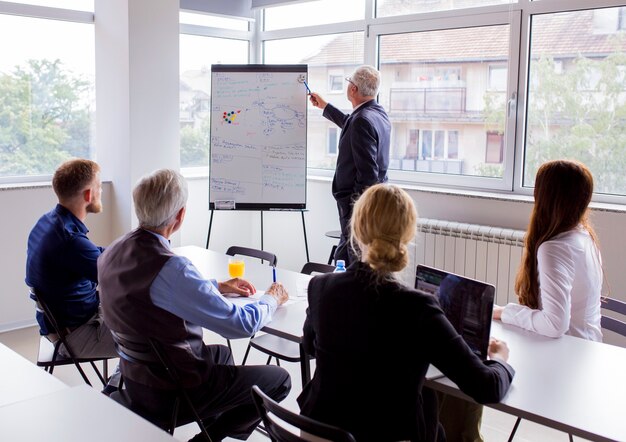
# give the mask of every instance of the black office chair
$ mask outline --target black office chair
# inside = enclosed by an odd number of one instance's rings
[[[601,320],[601,327],[626,337],[626,322],[616,318],[602,315]],[[612,298],[605,297],[601,299],[601,308],[613,312],[626,316],[626,303]]]
[[[268,355],[267,364],[269,365],[273,357],[279,367],[280,365],[280,360],[297,363],[301,361],[300,349],[298,344],[275,335],[265,334],[251,339],[246,350],[242,364],[245,365],[250,349],[253,348],[262,352]],[[305,274],[320,273],[329,273],[334,271],[334,267],[330,265],[312,262],[308,262],[302,268],[301,273]]]
[[[47,303],[37,292],[34,288],[29,288],[31,297],[36,303],[37,311],[43,314],[46,321],[55,330],[58,339],[53,343],[43,336],[40,337],[37,365],[44,368],[44,370],[53,375],[54,367],[74,364],[87,385],[92,385],[80,364],[83,363],[89,363],[103,385],[106,385],[108,377],[108,360],[113,358],[93,357],[88,358],[82,357],[77,357],[75,353],[67,341],[69,330],[59,326]],[[62,344],[64,346],[69,356],[65,357],[58,354]],[[102,373],[94,363],[102,361]]]
[[[331,231],[327,231],[325,234],[327,237],[335,239],[340,239],[341,235],[341,231],[335,230]],[[334,262],[334,256],[337,248],[337,244],[336,244],[332,246],[329,258],[327,264],[330,265]]]
[[[270,266],[276,267],[277,263],[277,256],[273,253],[262,250],[257,249],[238,246],[230,246],[226,252],[226,254],[231,256],[240,255],[247,256],[264,260],[268,261]]]
[[[132,363],[144,365],[155,370],[165,371],[176,388],[176,398],[172,405],[172,412],[157,416],[149,413],[142,404],[135,404],[120,384],[119,392],[115,392],[110,396],[116,401],[158,426],[173,434],[176,427],[195,421],[198,425],[206,441],[211,442],[211,439],[192,401],[183,386],[175,367],[171,362],[158,341],[149,338],[111,331],[115,342],[117,351],[121,358]],[[184,402],[184,412],[181,412],[181,398]]]
[[[303,267],[300,272],[301,273],[309,275],[313,273],[332,273],[336,269],[332,265],[313,262],[307,262]]]
[[[256,407],[262,419],[265,431],[268,433],[272,442],[292,442],[309,441],[310,439],[295,434],[287,429],[280,421],[281,420],[294,427],[311,435],[331,441],[336,442],[355,442],[354,437],[348,432],[336,427],[322,423],[302,415],[296,414],[282,407],[261,391],[261,389],[256,385],[252,387],[252,395]]]

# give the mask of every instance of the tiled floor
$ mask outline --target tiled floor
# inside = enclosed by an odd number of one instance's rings
[[[516,417],[485,407],[483,419],[482,430],[485,441],[490,442],[507,441]],[[39,337],[36,328],[33,327],[0,334],[0,342],[32,361],[36,361]],[[515,438],[515,442],[568,442],[567,434],[527,421],[522,421]],[[288,370],[292,377],[293,387],[289,396],[283,401],[283,405],[288,408],[297,411],[296,398],[301,390],[301,384],[298,364],[288,363],[281,364]],[[82,384],[82,379],[73,366],[55,368],[54,375],[69,385],[77,385]],[[196,424],[191,424],[176,429],[175,436],[179,441],[186,441],[198,432]],[[240,362],[243,356],[247,342],[246,340],[236,340],[232,342],[236,361]],[[252,349],[249,359],[250,364],[265,364],[266,356]],[[222,338],[207,331],[205,341],[209,343],[225,343]],[[267,438],[256,432],[247,440],[253,442],[268,442]],[[98,379],[93,375],[93,385],[98,385]],[[86,371],[92,377],[91,369],[87,366]],[[116,362],[111,362],[111,370]],[[583,439],[575,438],[576,442]]]

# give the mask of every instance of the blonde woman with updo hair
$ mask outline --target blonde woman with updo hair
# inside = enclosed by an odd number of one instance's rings
[[[321,275],[312,278],[308,290],[309,307],[304,328],[304,345],[307,353],[316,356],[316,372],[298,399],[302,414],[351,432],[358,441],[440,441],[445,439],[437,419],[436,399],[432,391],[423,388],[427,367],[432,363],[478,403],[492,403],[500,401],[508,391],[514,371],[507,363],[508,349],[504,342],[492,340],[489,350],[491,360],[482,361],[472,351],[449,323],[435,298],[417,291],[401,282],[395,273],[404,269],[409,263],[409,245],[416,234],[417,212],[411,197],[396,185],[379,184],[368,188],[356,202],[351,220],[351,241],[361,258],[349,266],[346,272]]]

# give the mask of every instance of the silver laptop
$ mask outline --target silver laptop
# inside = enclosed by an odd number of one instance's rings
[[[490,284],[419,264],[416,270],[415,288],[419,291],[437,297],[444,313],[455,329],[462,337],[474,353],[483,360],[487,360],[492,315],[495,293],[495,287]],[[431,366],[427,378],[437,377],[440,373],[433,371]]]

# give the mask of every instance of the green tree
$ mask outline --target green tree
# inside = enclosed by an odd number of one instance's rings
[[[210,133],[210,119],[208,116],[203,119],[198,128],[190,126],[185,126],[181,128],[180,133],[181,159],[181,165],[184,167],[208,166],[208,160]]]
[[[18,66],[10,73],[0,73],[0,176],[49,174],[64,160],[73,156],[90,157],[90,105],[89,100],[90,82],[64,69],[60,60],[29,60],[25,66]]]
[[[524,181],[525,185],[533,185],[536,171],[541,164],[551,159],[566,158],[580,160],[588,166],[594,175],[597,192],[626,194],[626,129],[624,125],[626,114],[626,83],[625,78],[626,54],[618,51],[600,60],[580,56],[564,65],[560,71],[555,70],[555,61],[550,57],[542,57],[532,61],[530,76],[530,90],[528,102],[528,123],[525,158]]]
[[[601,58],[591,58],[580,55],[570,60],[559,60],[561,68],[557,69],[557,64],[552,56],[543,55],[531,60],[530,71],[524,167],[524,185],[533,187],[536,171],[541,164],[552,159],[576,159],[586,164],[594,175],[596,192],[619,194],[626,194],[626,121],[626,54],[621,50],[623,37],[617,37],[613,39],[615,50],[612,54]],[[486,92],[484,98],[484,116],[488,130],[503,133],[505,121],[501,94]],[[475,168],[479,174],[490,176],[498,172],[497,168],[479,165]]]

